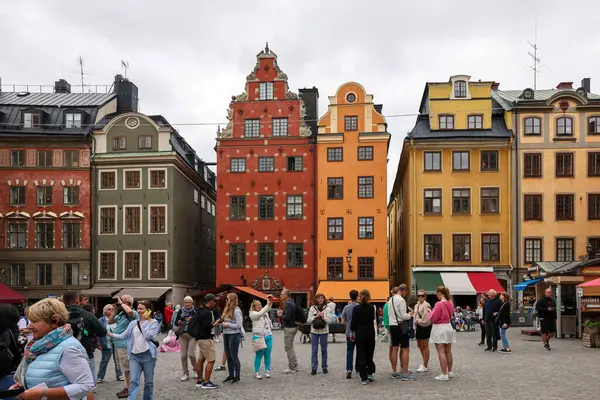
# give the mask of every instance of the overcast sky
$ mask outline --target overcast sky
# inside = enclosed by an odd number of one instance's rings
[[[255,65],[255,57],[268,40],[271,49],[278,54],[279,65],[288,76],[291,89],[316,86],[320,93],[320,116],[326,112],[329,97],[345,81],[358,81],[383,105],[384,115],[416,113],[426,81],[446,81],[452,74],[469,74],[474,79],[498,81],[501,89],[521,89],[532,85],[528,41],[535,41],[534,16],[537,7],[539,57],[542,63],[537,88],[553,88],[561,81],[574,81],[576,88],[583,77],[592,77],[592,92],[597,84],[592,74],[600,64],[599,1],[517,0],[492,1],[470,0],[370,0],[282,0],[160,1],[156,0],[52,1],[6,0],[0,8],[0,37],[4,38],[0,55],[0,76],[3,84],[52,84],[56,79],[65,78],[73,85],[80,83],[77,58],[83,56],[86,84],[111,84],[116,73],[122,73],[121,60],[129,61],[128,77],[139,87],[140,111],[149,114],[161,114],[174,124],[203,159],[213,161],[216,126],[176,126],[187,123],[223,123],[231,96],[243,92],[246,76]],[[404,136],[413,126],[416,117],[387,118],[392,139],[389,155],[388,192],[393,182]]]

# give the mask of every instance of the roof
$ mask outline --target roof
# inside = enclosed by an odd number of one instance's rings
[[[472,139],[476,140],[497,139],[508,139],[512,138],[512,131],[508,129],[502,116],[492,116],[492,129],[476,130],[438,130],[432,131],[430,127],[428,115],[420,115],[417,119],[415,126],[412,131],[408,134],[408,139],[433,140],[453,140]]]
[[[66,107],[83,107],[100,106],[105,104],[116,96],[115,92],[107,93],[31,93],[22,95],[29,92],[0,92],[0,104],[5,105],[37,106]]]
[[[514,102],[525,101],[529,102],[534,101],[546,101],[555,95],[559,93],[570,93],[576,95],[578,95],[575,89],[544,89],[542,90],[534,90],[534,99],[526,99],[522,98],[523,90],[501,90],[493,91],[500,97],[509,102]],[[587,98],[590,100],[600,100],[600,95],[592,93],[587,93]]]
[[[532,264],[536,265],[543,270],[547,274],[563,271],[572,267],[580,263],[576,261],[570,262],[560,262],[556,261],[548,262],[550,261],[543,262],[535,262]]]

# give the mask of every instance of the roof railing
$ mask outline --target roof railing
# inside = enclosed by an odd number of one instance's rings
[[[38,85],[16,84],[2,84],[0,87],[0,92],[10,92],[47,93],[56,93],[55,86],[53,85]],[[113,85],[82,85],[71,85],[71,93],[109,93],[112,91]]]

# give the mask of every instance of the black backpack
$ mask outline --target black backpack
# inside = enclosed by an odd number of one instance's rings
[[[294,319],[297,326],[304,326],[307,320],[303,310],[302,309],[302,308],[297,305],[295,305],[294,312]]]
[[[15,371],[21,362],[22,357],[22,353],[17,341],[12,331],[6,330],[0,334],[0,377],[3,377]]]
[[[86,328],[86,323],[82,315],[72,317],[69,316],[68,322],[71,326],[73,332],[73,336],[81,343],[83,338],[88,336],[88,331]]]

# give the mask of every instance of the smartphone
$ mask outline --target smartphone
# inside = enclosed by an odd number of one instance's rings
[[[147,310],[145,313],[149,316],[151,315],[152,311],[151,310]]]
[[[0,391],[0,399],[8,398],[12,398],[24,392],[26,390],[25,389],[21,387],[19,388],[6,390]]]

